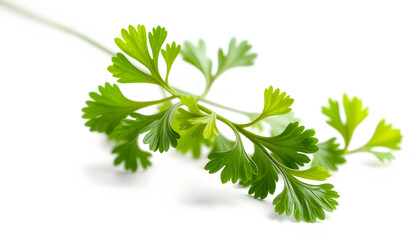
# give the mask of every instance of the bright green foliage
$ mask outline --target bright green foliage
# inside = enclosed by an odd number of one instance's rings
[[[340,132],[343,137],[345,141],[345,149],[347,149],[355,129],[366,117],[368,114],[368,108],[363,108],[361,100],[355,97],[350,100],[346,94],[343,97],[343,105],[345,110],[346,118],[346,124],[341,120],[339,107],[338,102],[331,99],[329,100],[329,104],[330,104],[329,108],[325,107],[322,108],[322,112],[330,118],[330,119],[327,123]]]
[[[176,130],[180,135],[180,139],[178,139],[178,143],[176,149],[184,154],[191,151],[193,158],[197,158],[201,157],[201,152],[203,145],[206,146],[211,146],[212,142],[209,140],[204,138],[203,133],[205,126],[206,125],[196,125],[186,130],[182,130],[178,129]],[[174,126],[178,125],[174,122]]]
[[[212,151],[213,152],[227,151],[230,149],[232,149],[235,144],[235,142],[231,141],[225,137],[221,134],[217,136],[216,136],[214,140],[214,143]]]
[[[221,48],[219,49],[218,56],[218,69],[216,75],[217,76],[227,70],[231,68],[242,66],[249,66],[253,65],[256,58],[258,54],[250,53],[251,45],[246,42],[248,41],[242,41],[237,46],[236,42],[236,38],[232,38],[229,44],[228,50],[226,56]]]
[[[180,106],[176,104],[170,108],[162,112],[155,115],[151,116],[153,118],[153,122],[149,124],[147,128],[146,128],[148,132],[142,141],[146,144],[149,144],[149,149],[153,151],[159,150],[159,152],[168,151],[170,146],[175,147],[177,146],[177,140],[180,136],[172,127],[172,121],[175,110]]]
[[[215,80],[224,72],[229,69],[236,67],[243,66],[250,66],[254,64],[254,61],[258,54],[250,53],[251,47],[246,41],[242,41],[238,46],[236,43],[236,39],[234,38],[230,41],[228,50],[226,56],[221,48],[219,49],[218,56],[218,67],[217,71],[215,75],[212,74],[212,62],[210,58],[208,58],[206,51],[206,46],[204,40],[199,40],[198,45],[194,46],[191,42],[185,42],[183,49],[181,50],[181,54],[186,62],[188,62],[198,68],[203,74],[206,80],[206,93]]]
[[[153,74],[155,70],[154,62],[149,53],[147,42],[147,38],[146,29],[144,25],[138,25],[137,29],[130,25],[127,32],[126,28],[121,30],[122,39],[116,37],[115,42],[120,49],[125,53],[138,61],[148,69]],[[152,48],[156,50],[157,41],[160,39],[157,36],[155,41],[150,40],[155,44]]]
[[[331,139],[325,142],[318,144],[319,150],[318,152],[314,153],[313,158],[312,165],[316,166],[320,166],[330,170],[334,170],[334,171],[338,170],[337,165],[342,164],[346,162],[345,158],[343,157],[344,153],[344,150],[340,149],[339,150],[339,145],[340,144],[336,143],[335,144],[336,138],[331,138]]]
[[[205,115],[199,110],[199,108],[196,99],[192,96],[181,96],[180,99],[181,103],[188,107],[191,112],[196,115],[203,116]]]
[[[252,179],[253,174],[257,174],[257,167],[255,163],[246,153],[241,140],[240,136],[236,132],[236,140],[235,144],[231,149],[224,151],[212,151],[208,157],[210,161],[206,164],[205,169],[209,171],[209,173],[214,173],[222,169],[221,176],[222,184],[232,180],[232,183],[236,183],[239,179],[246,182]]]
[[[190,119],[189,121],[194,125],[201,124],[205,125],[205,127],[203,131],[203,135],[205,139],[211,139],[215,136],[219,135],[219,131],[216,125],[216,114],[214,113],[211,114],[206,116],[195,118]]]
[[[162,48],[162,46],[167,36],[167,31],[163,28],[159,26],[157,28],[153,28],[152,30],[153,31],[148,34],[150,46],[152,50],[153,59],[154,65],[157,69],[158,63],[158,58]]]
[[[335,199],[339,197],[336,191],[332,190],[333,186],[332,184],[311,185],[300,181],[292,177],[284,177],[284,190],[274,199],[273,203],[275,206],[275,211],[280,214],[286,213],[287,216],[293,215],[297,221],[303,220],[307,222],[314,222],[318,219],[323,220],[325,219],[325,214],[324,210],[331,212],[336,209],[337,203]]]
[[[159,113],[154,115],[144,115],[137,113],[131,113],[129,116],[134,119],[124,119],[115,129],[113,135],[114,139],[121,141],[130,141],[137,137],[141,134],[146,132],[149,130],[149,126],[160,118],[162,114]]]
[[[299,122],[295,122],[289,124],[287,128],[280,134],[275,136],[270,137],[266,137],[260,136],[253,134],[247,134],[252,140],[250,141],[255,141],[259,143],[271,151],[277,159],[283,163],[286,166],[293,169],[297,169],[310,161],[309,157],[305,153],[313,153],[319,150],[316,144],[319,141],[313,137],[315,135],[315,131],[311,130],[305,130],[304,126],[299,126]]]
[[[269,117],[274,116],[289,114],[291,111],[290,105],[291,106],[295,100],[290,98],[285,92],[280,93],[279,89],[274,90],[272,86],[268,87],[270,88],[265,89],[264,94],[264,107],[262,113],[258,115],[251,113],[246,115],[253,120],[247,124],[243,124],[240,126],[246,127],[253,126],[257,126],[257,128],[262,129],[261,121]],[[271,120],[267,119],[266,123],[278,125],[284,125],[285,121],[288,125],[291,121],[290,116],[287,116],[290,118],[284,118],[279,118],[276,120]],[[280,129],[278,133],[282,132],[285,128]]]
[[[401,141],[402,137],[399,129],[392,128],[392,124],[386,124],[385,119],[379,122],[373,135],[369,142],[359,149],[357,151],[363,152],[367,152],[371,153],[377,157],[381,161],[391,160],[395,158],[391,152],[374,151],[374,148],[378,147],[382,147],[394,150],[400,149],[399,145]]]
[[[249,185],[251,185],[248,194],[254,194],[254,198],[265,199],[269,193],[274,194],[276,188],[276,184],[278,180],[278,173],[275,167],[259,148],[255,147],[254,154],[252,157],[258,168],[258,174],[254,175],[253,179],[248,182]]]
[[[172,65],[176,58],[179,54],[181,50],[181,46],[176,44],[175,41],[174,43],[173,41],[171,45],[167,44],[166,46],[166,50],[162,49],[162,51],[161,49],[162,55],[166,63],[167,69],[166,76],[166,80],[167,80],[169,73],[171,69]]]
[[[106,82],[105,87],[99,86],[99,93],[92,92],[89,94],[93,101],[86,101],[87,107],[83,108],[84,115],[82,117],[89,120],[85,126],[89,126],[91,131],[106,132],[104,133],[110,134],[119,123],[123,119],[126,117],[132,112],[141,108],[155,104],[155,102],[137,102],[127,99],[121,92],[117,85],[112,85]]]
[[[296,177],[297,177],[310,180],[320,181],[324,181],[328,179],[331,175],[330,175],[328,170],[322,167],[317,166],[313,166],[313,167],[304,170],[286,169],[289,173]]]
[[[188,106],[191,112],[185,110],[181,108],[177,109],[179,113],[176,116],[176,118],[179,122],[181,130],[185,130],[197,125],[203,125],[206,127],[202,128],[202,134],[205,139],[211,139],[215,136],[219,135],[219,131],[216,125],[216,114],[212,113],[208,115],[203,114],[199,109],[197,104],[194,98],[191,96],[189,97],[181,97],[180,100],[184,105]]]
[[[143,71],[134,66],[123,54],[119,53],[112,59],[113,65],[109,66],[108,69],[113,75],[115,77],[119,78],[119,82],[124,83],[148,83],[160,85],[163,88],[171,93],[175,92],[168,84],[168,79],[169,73],[176,58],[179,54],[182,48],[174,42],[171,45],[167,44],[165,49],[161,49],[167,36],[167,31],[163,28],[159,26],[147,34],[144,26],[139,24],[136,28],[130,25],[127,30],[123,29],[121,32],[122,38],[116,38],[115,42],[122,51],[139,62],[149,70],[150,74]],[[165,80],[161,78],[158,65],[160,52],[161,52],[166,64],[166,75]],[[151,50],[151,55],[149,51],[149,46]]]
[[[399,145],[402,138],[401,134],[399,129],[396,129],[392,128],[392,124],[386,124],[384,119],[378,124],[374,134],[367,144],[365,144],[365,147],[385,147],[390,149],[397,150],[401,148],[397,145]]]
[[[168,32],[160,26],[147,33],[144,26],[138,24],[137,28],[129,26],[127,30],[123,29],[120,38],[115,39],[116,44],[126,55],[118,52],[112,59],[112,65],[107,68],[120,83],[145,83],[158,85],[166,98],[147,102],[136,102],[124,97],[117,85],[106,84],[99,87],[99,93],[90,93],[91,101],[87,101],[87,107],[83,108],[83,112],[91,131],[105,132],[109,138],[119,143],[112,151],[116,154],[115,165],[123,164],[127,170],[136,171],[140,166],[145,169],[151,165],[150,159],[151,153],[139,149],[138,142],[143,136],[143,143],[148,144],[151,151],[167,152],[171,146],[183,153],[191,152],[194,158],[199,158],[202,154],[202,149],[204,145],[211,149],[205,169],[212,173],[220,171],[221,183],[231,182],[249,186],[249,193],[255,198],[264,199],[270,194],[274,194],[280,174],[284,181],[284,188],[274,201],[275,211],[281,214],[293,215],[297,221],[314,222],[325,217],[325,211],[333,211],[338,204],[335,199],[339,197],[330,184],[313,185],[297,180],[301,179],[325,181],[330,175],[327,169],[337,169],[337,165],[345,162],[344,155],[353,152],[369,152],[384,160],[392,158],[392,154],[387,152],[378,152],[373,148],[382,147],[398,149],[401,136],[399,131],[381,121],[370,141],[359,149],[351,151],[347,149],[354,131],[367,115],[367,109],[363,108],[361,100],[356,98],[350,99],[344,94],[343,102],[346,118],[345,124],[341,119],[338,102],[331,100],[329,107],[323,107],[323,113],[329,117],[328,123],[340,132],[345,142],[345,149],[340,149],[334,138],[317,145],[318,139],[314,137],[316,131],[305,129],[291,113],[291,106],[294,100],[284,92],[271,86],[264,91],[264,107],[260,114],[237,111],[251,118],[251,122],[247,124],[237,124],[199,104],[206,96],[212,84],[218,76],[229,69],[237,67],[253,65],[257,55],[250,52],[251,46],[245,41],[239,43],[232,39],[226,52],[219,49],[217,71],[212,75],[212,62],[207,56],[205,43],[201,39],[196,46],[187,41],[182,48],[174,42],[163,49]],[[190,63],[202,72],[206,81],[206,88],[201,95],[194,95],[171,87],[168,82],[168,77],[174,62],[180,53],[185,61]],[[229,140],[220,133],[216,124],[217,120],[227,125],[235,135],[235,141]],[[269,125],[272,136],[260,136],[245,129],[250,126],[257,126],[264,131],[264,123]],[[246,137],[254,146],[254,154],[250,158],[243,145],[242,137]],[[156,113],[149,115],[140,114],[136,111],[151,105],[158,105]],[[161,53],[166,65],[166,79],[161,78],[158,65]],[[304,170],[298,169],[310,161],[308,154],[314,153],[313,167]],[[125,55],[137,60],[145,69],[138,68]],[[171,103],[177,98],[180,102]]]
[[[326,122],[336,129],[343,137],[345,144],[344,149],[339,149],[339,144],[335,143],[335,138],[331,139],[326,142],[319,145],[320,151],[314,154],[314,158],[312,165],[322,166],[331,170],[337,170],[337,165],[346,162],[344,155],[359,152],[368,152],[373,154],[381,161],[395,159],[391,152],[376,151],[374,148],[379,147],[390,148],[388,149],[396,150],[400,149],[399,145],[401,141],[402,137],[399,129],[394,129],[391,124],[386,124],[384,120],[380,121],[371,139],[363,146],[354,150],[349,151],[348,149],[350,141],[357,126],[365,119],[368,114],[368,110],[362,106],[362,101],[357,98],[349,99],[346,94],[343,97],[343,104],[347,121],[345,124],[341,121],[339,106],[338,102],[331,99],[329,101],[329,107],[323,107],[323,113],[330,119]]]
[[[170,101],[167,101],[157,106],[157,109],[161,112],[166,110],[172,106],[174,104]]]
[[[114,77],[118,78],[118,82],[123,83],[144,83],[155,84],[159,85],[160,84],[159,80],[152,76],[140,70],[136,67],[121,53],[117,53],[117,55],[112,58],[113,65],[108,67],[108,71],[112,73]]]
[[[311,130],[306,130],[296,122],[289,124],[287,128],[280,134],[273,137],[264,137],[253,134],[236,125],[238,130],[252,142],[254,143],[255,149],[253,158],[258,168],[258,173],[254,175],[252,179],[248,181],[241,179],[241,185],[250,186],[249,194],[254,194],[254,197],[264,199],[269,193],[273,194],[275,190],[278,179],[278,174],[280,174],[284,180],[285,184],[282,193],[276,197],[273,203],[276,205],[276,211],[280,214],[286,212],[287,216],[293,212],[297,221],[303,220],[313,222],[318,218],[323,220],[325,216],[324,210],[332,211],[338,203],[333,199],[339,197],[335,191],[331,190],[333,186],[328,184],[318,185],[313,185],[301,182],[296,177],[312,180],[323,181],[330,177],[329,171],[324,168],[315,166],[305,170],[298,170],[298,166],[309,161],[309,158],[303,153],[312,153],[318,150],[316,144],[318,140],[313,137],[315,131]],[[267,149],[273,153],[268,153]]]
[[[140,149],[137,142],[137,138],[134,139],[123,143],[115,147],[112,152],[118,154],[114,162],[115,165],[120,165],[118,164],[124,163],[125,167],[125,169],[130,170],[134,172],[137,170],[139,161],[143,169],[145,169],[150,166],[151,166],[151,161],[150,163],[149,159],[151,156],[151,154]]]
[[[196,46],[189,42],[185,42],[183,47],[181,51],[182,56],[185,61],[193,65],[199,69],[203,74],[206,80],[208,86],[212,84],[213,79],[212,72],[212,61],[207,57],[206,48],[205,42],[203,40],[199,40],[198,45]]]
[[[122,140],[131,140],[136,137],[140,134],[148,132],[143,140],[144,143],[149,145],[150,150],[155,151],[159,150],[161,152],[168,151],[170,146],[175,147],[177,146],[177,140],[180,136],[172,127],[172,121],[174,113],[179,106],[179,104],[175,104],[166,110],[156,114],[152,115],[144,115],[136,113],[129,114],[134,120],[130,119],[124,120],[120,126],[116,129],[115,138]]]
[[[264,94],[264,107],[262,112],[258,118],[259,119],[263,119],[272,116],[281,115],[289,113],[291,110],[290,106],[293,104],[294,101],[288,94],[287,97],[285,92],[280,93],[279,89],[274,90],[272,86],[268,87],[270,88],[265,89]]]

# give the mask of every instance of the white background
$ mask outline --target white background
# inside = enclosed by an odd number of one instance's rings
[[[341,196],[337,210],[327,214],[326,220],[313,223],[297,223],[293,218],[275,214],[270,198],[260,202],[246,195],[248,191],[231,184],[221,185],[218,174],[210,175],[204,170],[205,158],[196,161],[172,151],[164,154],[153,153],[152,168],[132,174],[113,164],[112,145],[100,134],[90,132],[84,125],[81,109],[88,98],[88,92],[97,90],[98,85],[115,81],[105,68],[111,63],[110,56],[71,36],[23,18],[0,7],[0,127],[0,239],[256,239],[419,239],[419,160],[418,82],[420,78],[420,1],[357,1],[95,1],[77,0],[69,1],[16,1],[16,3],[42,15],[77,29],[117,52],[113,39],[119,35],[120,29],[129,25],[145,24],[148,29],[158,25],[167,27],[169,41],[197,41],[200,37],[206,40],[210,56],[215,60],[218,46],[226,48],[231,37],[248,40],[259,55],[254,67],[233,69],[217,80],[208,99],[244,110],[257,112],[262,108],[264,88],[272,85],[286,91],[295,99],[294,110],[308,128],[315,128],[321,141],[338,134],[326,124],[320,110],[330,97],[337,99],[344,93],[361,98],[370,110],[369,116],[356,132],[353,147],[363,144],[371,136],[378,121],[385,118],[403,131],[402,150],[395,153],[396,160],[384,165],[370,155],[353,155],[329,180]],[[203,89],[204,81],[197,70],[178,58],[173,67],[171,83],[198,94]],[[155,86],[137,85],[120,85],[123,92],[133,100],[160,99],[160,92]],[[235,121],[246,121],[239,116],[230,115]],[[283,187],[280,181],[277,192]]]

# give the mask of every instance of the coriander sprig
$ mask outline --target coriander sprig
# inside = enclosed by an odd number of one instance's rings
[[[297,178],[322,181],[331,176],[326,169],[337,170],[337,165],[344,163],[346,155],[361,152],[370,152],[382,161],[393,159],[392,152],[379,151],[375,148],[400,149],[401,133],[383,120],[379,122],[373,135],[367,143],[357,149],[349,150],[350,142],[356,127],[367,117],[367,108],[363,108],[361,100],[357,98],[350,99],[344,94],[343,102],[346,118],[345,123],[341,120],[338,101],[330,100],[329,107],[323,107],[323,113],[329,118],[328,123],[340,133],[345,141],[342,149],[334,137],[320,144],[314,136],[315,132],[299,125],[299,121],[290,110],[293,100],[286,93],[272,87],[267,88],[264,93],[264,108],[261,113],[246,112],[225,106],[205,99],[215,80],[227,70],[235,67],[252,66],[257,55],[250,51],[251,47],[245,40],[237,44],[236,38],[231,40],[226,54],[221,48],[218,53],[218,66],[214,74],[211,59],[207,57],[205,43],[202,39],[196,46],[187,41],[182,48],[174,42],[163,47],[168,32],[159,26],[147,34],[144,25],[130,26],[121,32],[122,38],[115,39],[117,46],[125,53],[115,53],[83,34],[68,27],[34,14],[8,2],[0,1],[0,5],[16,13],[74,36],[112,56],[112,64],[108,69],[120,83],[138,83],[155,84],[161,88],[164,98],[145,102],[134,101],[125,97],[116,84],[107,83],[99,87],[99,93],[90,93],[91,100],[86,102],[87,107],[83,108],[83,118],[88,119],[86,125],[93,131],[103,132],[118,143],[111,153],[116,154],[115,165],[124,164],[127,170],[136,171],[139,165],[145,169],[151,166],[151,153],[140,149],[138,141],[144,133],[143,141],[151,151],[167,151],[172,147],[183,153],[192,152],[194,158],[200,157],[202,146],[207,146],[211,149],[205,169],[212,173],[220,171],[222,183],[239,181],[241,185],[250,187],[249,192],[256,198],[263,199],[274,193],[280,174],[284,184],[282,192],[274,198],[275,211],[281,214],[294,215],[295,219],[311,222],[325,218],[325,211],[333,211],[338,204],[335,199],[339,197],[331,184],[314,185],[302,182]],[[206,86],[202,94],[197,95],[172,87],[169,82],[169,75],[178,54],[202,72],[206,81]],[[200,101],[221,108],[242,114],[249,118],[250,122],[243,124],[236,123],[199,104]],[[228,125],[235,135],[235,141],[229,140],[220,133],[217,126],[218,121]],[[261,136],[246,129],[253,126],[262,131],[266,124],[270,125],[271,137]],[[151,115],[143,115],[137,112],[143,108],[158,104],[158,112]],[[242,143],[243,137],[253,143],[254,149],[252,156],[248,154]],[[166,66],[166,74],[162,77],[158,66],[160,54],[164,59]],[[310,161],[308,154],[313,154],[312,167],[304,170],[299,169]],[[132,64],[126,55],[139,62],[146,69],[141,69]]]

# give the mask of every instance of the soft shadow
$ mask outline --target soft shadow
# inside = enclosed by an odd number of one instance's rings
[[[124,169],[120,169],[110,164],[107,164],[104,160],[104,163],[99,163],[91,165],[85,168],[85,172],[90,179],[95,182],[102,185],[115,186],[124,186],[128,187],[141,186],[148,180],[149,176],[144,170],[138,170],[134,173],[130,171],[125,171]]]
[[[297,221],[292,217],[294,216],[287,216],[284,214],[280,215],[274,211],[275,206],[273,205],[271,200],[266,199],[262,200],[260,199],[256,199],[252,196],[250,195],[246,195],[248,196],[250,200],[257,201],[259,202],[261,206],[267,214],[267,215],[270,220],[281,222],[292,222],[297,223]]]
[[[208,189],[204,190],[197,190],[193,191],[192,190],[193,194],[186,194],[184,193],[182,197],[179,201],[183,204],[187,205],[211,207],[218,206],[231,206],[235,204],[235,203],[232,199],[230,194],[226,194],[222,192],[216,192],[213,190]]]
[[[269,219],[274,221],[281,222],[288,222],[299,223],[292,217],[294,216],[288,216],[284,214],[280,215],[274,211],[274,205],[271,209],[271,211],[268,216]]]
[[[377,159],[366,159],[363,161],[363,165],[373,168],[385,168],[389,167],[391,163],[389,161],[383,162],[382,162]]]

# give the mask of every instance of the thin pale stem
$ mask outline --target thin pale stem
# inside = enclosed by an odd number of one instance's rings
[[[237,126],[240,126],[244,128],[249,127],[255,124],[261,120],[262,120],[262,119],[258,117],[259,118],[257,118],[254,120],[248,123],[244,124],[240,124]]]
[[[201,99],[203,99],[208,95],[211,85],[207,85],[204,91],[199,97]]]
[[[172,96],[162,99],[148,102],[150,106],[151,105],[155,105],[157,104],[166,102],[171,100],[177,97],[175,96]]]
[[[220,104],[214,102],[206,99],[201,99],[200,101],[204,102],[211,105],[224,109],[234,112],[249,116],[250,115],[256,114],[254,113],[248,112],[239,110]]]
[[[61,31],[65,32],[78,38],[90,44],[100,50],[110,55],[115,55],[115,53],[92,39],[83,34],[64,25],[60,24],[31,12],[24,9],[18,6],[5,1],[0,0],[0,5],[13,12],[25,17],[33,20]],[[197,97],[197,100],[224,109],[241,114],[249,116],[255,114],[253,113],[239,110],[213,102],[203,98],[208,94],[210,87],[206,87],[206,89],[202,95],[198,96],[176,88],[173,88],[168,85],[163,87],[166,91],[175,96],[178,97],[180,93],[191,95]],[[166,78],[164,82],[168,81]]]
[[[30,12],[16,5],[3,1],[0,0],[0,5],[13,12],[38,22],[56,29],[60,30],[76,37],[94,46],[98,49],[110,55],[115,55],[115,53],[102,45],[83,34],[72,29],[68,27],[52,21],[36,14]]]
[[[173,89],[181,93],[193,96],[198,98],[198,100],[206,103],[210,105],[211,105],[224,109],[234,112],[249,116],[252,115],[256,114],[255,113],[243,111],[233,108],[217,103],[214,102],[209,100],[200,98],[201,97],[194,94],[181,90],[177,88],[173,87]]]

